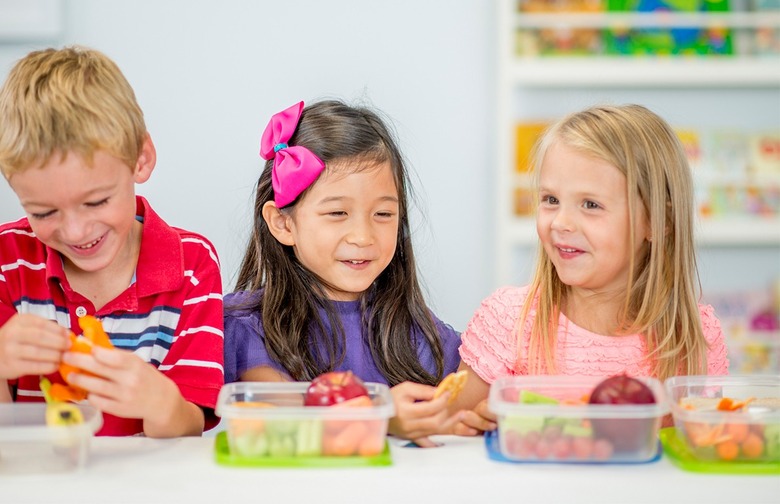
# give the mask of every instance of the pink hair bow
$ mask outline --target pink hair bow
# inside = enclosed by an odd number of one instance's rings
[[[314,182],[325,167],[324,163],[310,150],[302,146],[287,146],[296,129],[305,103],[300,102],[282,111],[273,115],[262,135],[260,155],[266,160],[273,159],[272,182],[275,203],[280,208],[292,203],[300,194]]]

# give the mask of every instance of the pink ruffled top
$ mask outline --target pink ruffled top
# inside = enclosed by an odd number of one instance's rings
[[[461,337],[460,355],[464,363],[468,364],[488,385],[500,377],[527,374],[527,362],[522,362],[517,366],[517,342],[514,329],[530,287],[503,287],[485,299],[468,324]],[[587,376],[608,376],[621,373],[637,376],[650,376],[654,373],[646,359],[647,348],[642,335],[610,336],[593,333],[576,325],[561,314],[557,337],[556,362],[557,374]],[[700,314],[705,338],[709,346],[707,356],[708,375],[720,375],[728,373],[727,349],[719,321],[710,305],[700,305]],[[536,311],[532,308],[523,329],[523,355],[527,355],[531,327]]]

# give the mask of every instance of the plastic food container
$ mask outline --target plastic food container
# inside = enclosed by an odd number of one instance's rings
[[[352,406],[304,406],[304,396],[310,382],[267,383],[263,382],[238,382],[224,385],[220,392],[216,412],[226,426],[226,432],[218,434],[216,442],[217,461],[226,465],[304,466],[309,465],[387,465],[390,461],[386,440],[388,421],[394,414],[394,406],[388,386],[376,383],[365,383],[371,400],[370,405]]]
[[[520,462],[591,463],[639,463],[657,460],[660,455],[660,446],[657,438],[664,414],[669,413],[662,384],[654,378],[638,378],[648,385],[656,400],[656,404],[628,405],[598,405],[586,404],[590,393],[605,377],[545,376],[519,376],[499,379],[490,386],[489,407],[498,416],[498,443],[488,443],[489,456],[495,459]],[[500,453],[491,453],[496,448]]]
[[[77,405],[84,418],[84,423],[75,425],[54,427],[47,426],[45,418],[46,403],[5,403],[0,405],[0,474],[43,473],[47,474],[73,471],[84,467],[88,459],[90,441],[94,434],[102,425],[102,415],[92,406],[85,404]]]
[[[674,420],[676,438],[683,442],[677,445],[677,452],[685,450],[686,460],[694,463],[707,463],[712,468],[716,464],[771,464],[780,469],[780,375],[732,375],[728,376],[679,376],[668,379],[664,384],[668,395]],[[676,445],[671,445],[666,449],[674,449]]]

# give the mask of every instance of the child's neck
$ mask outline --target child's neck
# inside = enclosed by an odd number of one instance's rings
[[[91,301],[97,311],[130,287],[136,268],[140,250],[140,244],[143,226],[140,222],[135,222],[125,247],[119,253],[109,266],[94,272],[87,272],[74,267],[67,260],[64,265],[64,270],[71,288]]]
[[[623,293],[603,293],[573,289],[568,292],[566,301],[562,309],[567,318],[578,326],[595,333],[605,335],[615,335],[619,328],[619,315],[623,310],[625,297]]]

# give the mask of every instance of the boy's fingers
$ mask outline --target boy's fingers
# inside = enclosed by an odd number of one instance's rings
[[[27,345],[20,345],[18,355],[23,360],[39,363],[48,363],[56,367],[62,358],[63,351],[58,350]]]

